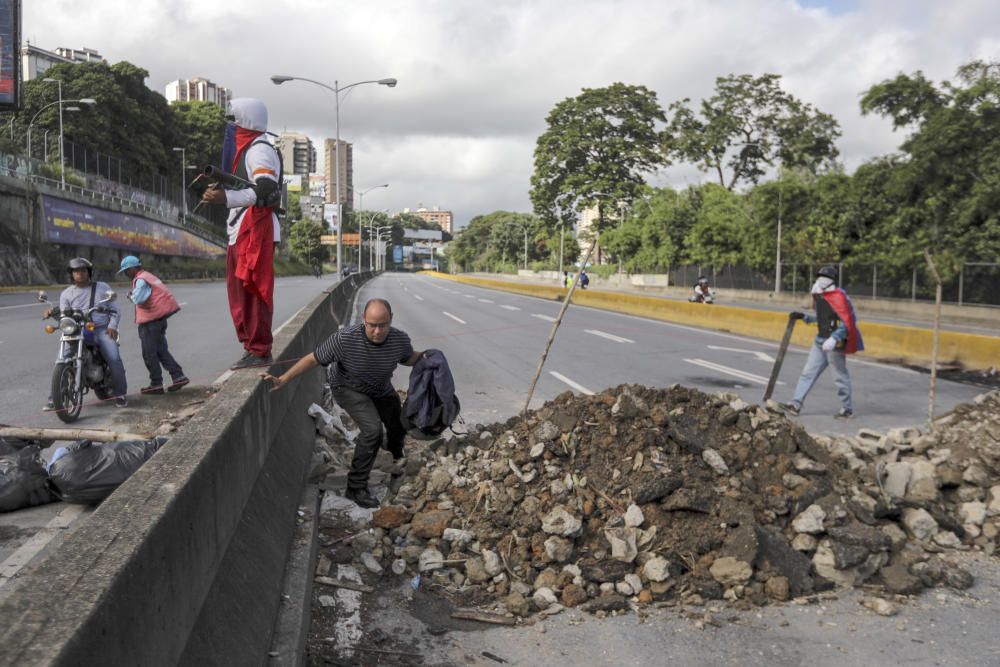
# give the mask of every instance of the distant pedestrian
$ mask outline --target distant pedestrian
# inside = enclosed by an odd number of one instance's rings
[[[571,280],[568,271],[564,271],[563,274],[563,286],[568,289],[571,285]]]
[[[169,351],[166,336],[168,318],[180,310],[179,303],[158,277],[143,268],[138,257],[128,255],[121,260],[119,273],[124,273],[133,281],[127,298],[135,305],[135,319],[137,323],[143,359],[150,376],[150,385],[141,389],[142,394],[164,394],[162,367],[171,375],[172,383],[167,390],[172,392],[177,391],[189,383],[181,367]]]
[[[817,273],[817,278],[811,290],[815,316],[799,312],[792,312],[792,318],[802,319],[808,324],[817,323],[818,332],[796,387],[792,400],[782,406],[790,413],[798,416],[806,397],[821,373],[829,366],[834,370],[834,380],[842,407],[833,417],[840,419],[848,419],[854,416],[852,400],[852,386],[846,363],[847,355],[863,350],[863,343],[852,303],[844,290],[837,286],[837,270],[832,266],[824,266]]]
[[[580,285],[581,289],[586,290],[590,280],[585,270],[582,270],[580,274]]]

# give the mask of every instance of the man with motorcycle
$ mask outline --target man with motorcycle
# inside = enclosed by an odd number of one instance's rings
[[[99,311],[95,311],[92,316],[94,338],[111,370],[115,396],[115,406],[122,408],[127,406],[127,387],[126,376],[118,345],[118,327],[120,319],[120,313],[117,305],[113,301]],[[67,270],[72,280],[73,284],[61,293],[58,311],[85,310],[92,308],[98,294],[102,295],[111,288],[103,281],[93,281],[93,264],[85,258],[74,258],[68,263]],[[48,309],[45,314],[46,319],[53,314],[53,309]],[[66,354],[66,350],[60,350],[60,362]]]
[[[708,303],[710,304],[714,302],[714,291],[711,287],[706,276],[700,276],[694,288],[694,293],[688,301],[695,303]]]

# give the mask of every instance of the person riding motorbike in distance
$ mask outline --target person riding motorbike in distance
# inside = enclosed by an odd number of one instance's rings
[[[715,292],[711,287],[706,276],[700,276],[697,281],[694,287],[694,293],[689,301],[696,303],[713,303]]]

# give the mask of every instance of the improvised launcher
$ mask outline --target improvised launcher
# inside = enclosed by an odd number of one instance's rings
[[[256,189],[256,184],[212,165],[207,165],[191,183],[188,189],[193,189],[207,181],[209,187],[214,184],[220,184],[229,189],[240,190],[249,188]],[[271,206],[277,214],[282,217],[286,212],[280,200],[282,188],[279,184],[276,194],[279,199],[272,203],[262,202],[259,195],[255,205]],[[192,212],[196,212],[203,202],[199,203]],[[202,191],[206,188],[202,187]]]

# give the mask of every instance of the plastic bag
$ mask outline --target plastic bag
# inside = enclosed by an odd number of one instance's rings
[[[158,437],[151,440],[122,441],[100,444],[86,440],[77,442],[56,451],[48,468],[50,481],[64,502],[83,504],[97,504],[107,497],[137,470],[167,441],[167,437]]]
[[[7,512],[55,501],[56,497],[47,486],[47,477],[40,448],[36,445],[28,445],[13,452],[0,456],[0,511]]]

